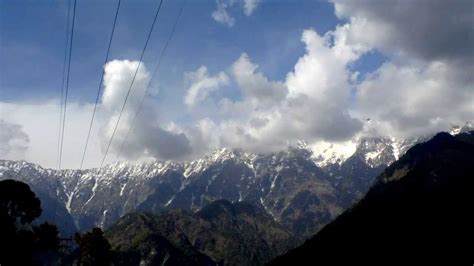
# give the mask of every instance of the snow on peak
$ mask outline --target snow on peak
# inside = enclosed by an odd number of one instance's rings
[[[219,148],[221,149],[216,149],[208,156],[207,157],[208,160],[215,162],[220,161],[224,161],[228,159],[231,159],[236,157],[236,151],[232,149],[228,148]]]
[[[458,126],[460,125],[453,126],[449,132],[450,134],[454,136],[455,135],[466,132],[474,130],[474,126],[471,122],[467,122],[462,126]]]
[[[357,143],[352,140],[344,142],[336,143],[338,142],[333,143],[324,141],[319,141],[308,146],[313,153],[312,157],[316,164],[320,167],[324,167],[331,164],[340,164],[346,160],[356,152],[357,147]]]
[[[256,157],[256,155],[244,152],[239,150],[228,148],[220,148],[214,150],[208,155],[200,159],[199,159],[186,163],[185,162],[183,175],[187,178],[192,175],[197,174],[205,170],[210,165],[217,163],[221,163],[230,159],[235,160],[242,162],[251,168],[253,167],[253,162]]]

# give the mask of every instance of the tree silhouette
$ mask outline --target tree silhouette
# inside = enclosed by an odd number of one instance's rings
[[[80,253],[79,258],[78,264],[86,266],[92,265],[97,266],[103,266],[110,265],[112,260],[112,256],[111,247],[107,239],[104,237],[103,232],[100,228],[95,228],[90,232],[88,232],[82,235],[77,233],[75,236],[75,240],[79,246]]]
[[[54,256],[53,253],[58,251],[59,245],[58,231],[55,225],[46,223],[32,227],[31,223],[42,214],[41,202],[31,190],[27,184],[13,180],[4,180],[0,182],[0,265],[39,265],[48,264]]]
[[[32,254],[34,247],[34,233],[27,230],[27,225],[40,216],[41,212],[40,200],[36,196],[30,189],[27,184],[13,180],[0,181],[0,247],[1,251],[0,256],[0,265],[28,265],[33,264],[32,259]]]
[[[48,223],[44,223],[40,225],[33,227],[33,232],[35,233],[36,243],[37,248],[42,251],[53,251],[58,250],[60,245],[59,240],[59,232],[56,226],[52,224]]]
[[[19,223],[22,225],[29,223],[41,215],[42,210],[40,201],[30,189],[28,185],[22,182],[13,180],[0,181],[0,216],[7,222],[13,223],[15,226]]]

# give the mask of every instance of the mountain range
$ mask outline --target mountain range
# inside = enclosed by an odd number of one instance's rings
[[[0,179],[13,178],[27,183],[43,202],[43,214],[40,221],[50,221],[58,225],[64,235],[70,235],[77,230],[84,231],[96,226],[107,228],[128,213],[139,210],[154,213],[176,208],[197,211],[213,201],[223,199],[233,202],[246,202],[261,208],[276,221],[288,228],[295,235],[309,237],[315,234],[318,230],[356,202],[367,192],[377,175],[415,144],[423,141],[429,137],[400,140],[392,138],[367,137],[351,140],[351,149],[336,143],[314,146],[301,142],[295,147],[290,147],[284,151],[267,154],[253,154],[229,148],[219,149],[204,157],[190,162],[154,161],[139,163],[116,162],[101,168],[78,170],[60,170],[46,169],[34,164],[23,161],[0,160]],[[466,128],[454,128],[453,133],[466,132]]]
[[[259,155],[231,149],[220,149],[201,159],[190,162],[177,162],[115,163],[99,169],[57,171],[22,161],[0,161],[0,179],[14,178],[26,182],[43,202],[43,214],[40,221],[49,221],[59,225],[63,236],[98,226],[103,227],[114,251],[116,265],[170,265],[262,265],[268,262],[272,265],[303,264],[316,258],[323,263],[341,252],[352,257],[365,256],[368,250],[382,256],[389,256],[388,250],[394,249],[405,239],[411,243],[403,243],[405,252],[413,256],[423,254],[425,249],[454,253],[464,247],[458,243],[467,230],[468,217],[461,217],[468,204],[469,177],[474,176],[473,162],[474,131],[461,129],[450,133],[440,133],[431,138],[422,138],[399,141],[389,138],[360,138],[351,156],[336,154],[337,146],[318,151],[303,142],[285,151]],[[369,245],[357,245],[361,239],[370,241]],[[449,242],[451,246],[442,245]]]
[[[98,226],[107,228],[128,213],[139,210],[155,213],[177,208],[196,211],[216,200],[225,199],[231,202],[247,202],[264,209],[267,214],[290,229],[295,234],[308,237],[312,235],[363,196],[377,175],[381,173],[385,167],[397,159],[401,149],[400,142],[387,138],[360,138],[351,156],[344,152],[339,152],[337,145],[329,145],[318,150],[302,142],[296,147],[291,147],[284,151],[267,154],[253,154],[227,148],[219,149],[204,157],[190,162],[156,161],[137,163],[118,162],[107,165],[102,168],[79,170],[60,170],[46,169],[34,164],[23,161],[0,160],[0,179],[13,178],[27,183],[43,202],[43,214],[40,220],[54,222],[59,226],[63,234],[69,235],[78,230],[82,231]],[[405,141],[403,148],[413,145],[416,141]]]

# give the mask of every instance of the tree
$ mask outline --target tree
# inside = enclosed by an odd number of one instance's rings
[[[35,219],[40,216],[41,212],[40,200],[36,196],[30,189],[27,184],[13,180],[4,180],[0,182],[0,237],[0,265],[28,265],[33,264],[32,255],[34,247],[34,236],[33,232],[26,230],[28,225]]]
[[[8,222],[12,223],[16,226],[19,222],[22,225],[30,223],[35,219],[40,216],[42,212],[40,200],[36,196],[30,189],[28,185],[22,182],[13,180],[4,180],[0,182],[0,214],[2,219],[6,220],[2,222]]]
[[[79,258],[79,265],[90,266],[88,265],[105,266],[111,265],[112,257],[111,247],[107,239],[104,237],[103,232],[100,228],[95,228],[90,232],[88,232],[82,235],[77,233],[75,236],[75,240],[79,246],[80,253]]]

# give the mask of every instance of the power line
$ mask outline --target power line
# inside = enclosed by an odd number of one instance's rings
[[[119,157],[122,151],[124,144],[126,141],[140,112],[148,91],[153,80],[158,72],[162,62],[162,59],[167,50],[169,43],[171,40],[175,32],[176,28],[177,25],[181,16],[185,5],[187,0],[182,0],[182,4],[177,17],[172,28],[171,32],[166,41],[164,47],[161,52],[158,59],[158,63],[152,76],[146,87],[145,91],[135,114],[130,124],[126,134],[122,141],[118,152],[116,158],[120,158]]]
[[[70,9],[70,2],[72,1],[68,0],[67,11],[68,9],[66,20],[66,25],[65,44],[63,62],[62,78],[60,90],[60,109],[58,133],[57,152],[57,156],[56,165],[59,169],[59,163],[60,145],[61,135],[62,125],[63,107],[64,91],[64,87],[66,71],[67,56],[69,36],[69,31]]]
[[[64,138],[64,133],[66,117],[67,106],[67,102],[69,86],[70,69],[71,63],[72,48],[73,44],[74,28],[75,24],[76,6],[76,1],[78,0],[74,0],[73,12],[72,23],[70,39],[69,53],[68,60],[68,65],[66,79],[66,86],[64,98],[64,111],[62,123],[62,129],[60,149],[58,168],[59,169],[61,169],[62,157],[63,146]]]
[[[116,9],[112,30],[110,36],[107,50],[104,65],[101,76],[95,103],[92,115],[86,140],[85,144],[80,165],[80,169],[82,169],[87,149],[90,137],[91,131],[97,108],[100,97],[101,89],[103,83],[105,71],[105,64],[108,62],[110,50],[116,25],[117,20],[121,2],[121,0],[118,0],[118,3]]]
[[[110,148],[112,142],[119,124],[129,96],[131,91],[138,72],[140,68],[144,54],[148,45],[153,29],[156,23],[159,12],[160,12],[163,1],[164,0],[160,0],[160,2],[157,10],[155,14],[153,22],[147,36],[145,44],[140,57],[139,62],[133,77],[132,81],[128,90],[118,118],[113,131],[110,139],[107,146],[106,151],[100,165],[100,167],[102,167],[105,161]]]
[[[65,41],[65,46],[64,50],[63,63],[62,78],[60,90],[60,109],[58,133],[57,154],[57,158],[56,165],[59,169],[60,152],[62,124],[63,112],[64,87],[65,82],[66,68],[67,57],[69,38],[69,30],[70,12],[71,10],[70,5],[71,1],[69,0],[67,6],[66,28]],[[59,177],[55,180],[55,191],[54,212],[53,221],[56,221],[57,213],[58,197]]]

